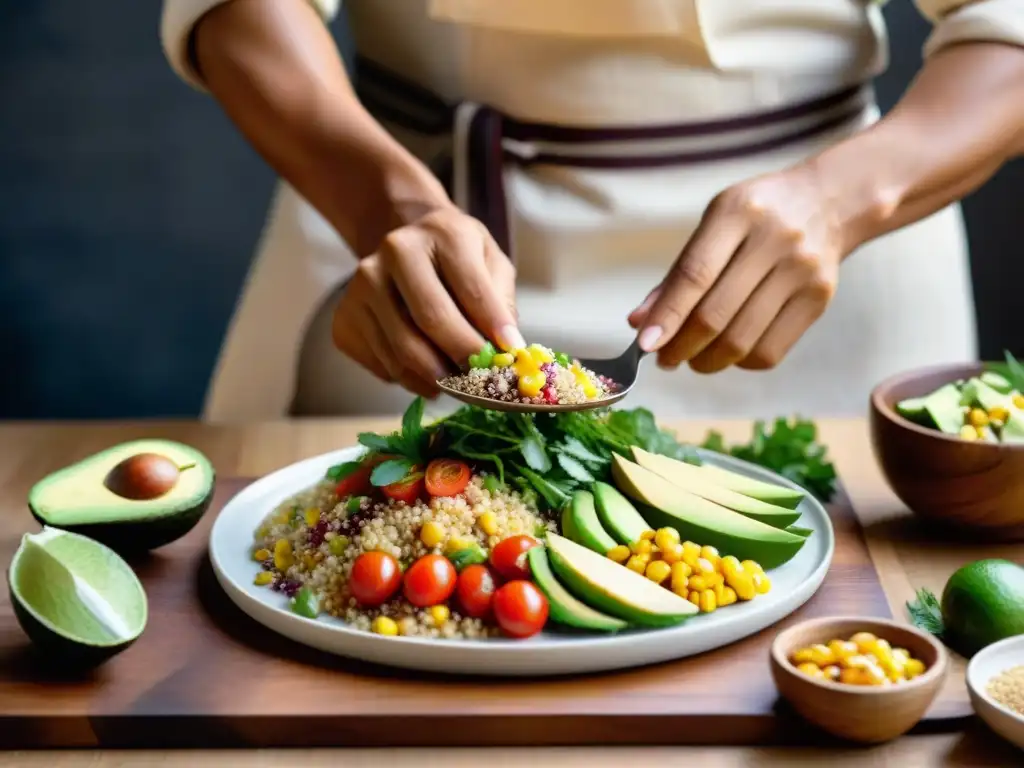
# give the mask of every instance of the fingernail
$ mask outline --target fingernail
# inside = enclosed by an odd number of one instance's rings
[[[642,332],[639,339],[640,347],[646,352],[652,352],[663,334],[663,329],[659,326],[650,326]]]
[[[506,350],[525,348],[526,344],[525,340],[518,328],[513,325],[507,325],[498,332],[498,343]]]

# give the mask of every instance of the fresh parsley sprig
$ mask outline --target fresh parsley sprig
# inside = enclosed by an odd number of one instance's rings
[[[418,466],[423,465],[426,461],[430,445],[430,434],[423,424],[424,402],[422,398],[416,398],[403,415],[401,429],[388,435],[382,435],[374,433],[360,433],[357,441],[373,454],[389,457],[375,466],[370,477],[371,484],[378,487],[390,485],[404,479]]]

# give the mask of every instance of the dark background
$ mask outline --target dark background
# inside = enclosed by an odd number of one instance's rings
[[[0,2],[0,396],[0,419],[197,416],[219,346],[257,240],[273,185],[273,176],[235,132],[211,100],[192,91],[174,77],[164,59],[158,41],[159,3],[134,0],[107,0],[101,7],[75,0]],[[1024,186],[1024,165],[1016,163],[966,202],[983,355],[1024,347],[1024,335],[1010,311],[1024,268],[1015,254],[1013,230]],[[920,63],[920,49],[929,28],[908,0],[888,3],[893,65],[878,85],[884,109],[896,101]],[[343,21],[334,28],[348,50]]]

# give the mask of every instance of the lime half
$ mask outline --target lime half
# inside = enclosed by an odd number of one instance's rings
[[[141,583],[129,565],[117,554],[106,546],[84,536],[45,526],[40,533],[24,535],[10,565],[8,579],[12,605],[23,630],[37,646],[54,656],[56,662],[101,662],[126,648],[140,636],[146,625],[148,613],[147,599]]]

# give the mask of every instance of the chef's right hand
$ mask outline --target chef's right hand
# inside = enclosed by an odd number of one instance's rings
[[[333,321],[333,338],[337,348],[385,382],[397,382],[410,391],[430,398],[438,395],[436,381],[463,364],[489,340],[505,350],[525,345],[515,319],[515,268],[481,223],[452,206],[438,209],[412,223],[388,233],[377,252],[362,259],[335,310]]]

